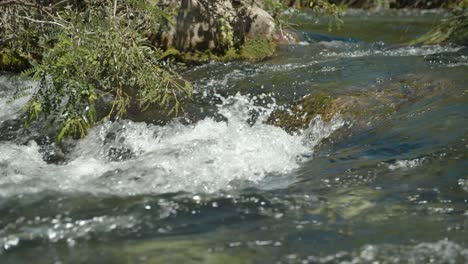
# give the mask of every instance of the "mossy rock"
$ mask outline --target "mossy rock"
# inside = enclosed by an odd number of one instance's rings
[[[218,252],[210,252],[209,250],[210,244],[206,241],[199,239],[185,239],[181,238],[180,240],[176,239],[171,239],[151,240],[135,243],[124,248],[121,252],[125,255],[126,263],[206,263],[208,264],[223,263],[227,264],[232,263],[254,263],[253,258],[255,252],[251,251],[229,252],[224,251]]]
[[[210,50],[191,52],[183,52],[173,48],[168,48],[163,54],[163,58],[172,58],[176,60],[190,64],[199,64],[211,61],[221,61],[225,62],[230,61],[243,61],[256,62],[264,60],[272,56],[276,49],[276,45],[273,41],[266,38],[254,37],[256,38],[248,38],[240,50],[233,48],[228,49],[224,54],[219,54],[215,53]]]
[[[281,127],[289,132],[297,132],[308,127],[312,119],[319,115],[320,115],[323,120],[328,121],[338,112],[338,108],[334,98],[330,95],[323,93],[319,93],[315,94],[311,94],[304,97],[296,103],[288,110],[283,109],[275,110],[270,117],[267,122],[276,126]]]
[[[347,190],[339,191],[335,196],[330,198],[327,202],[323,208],[316,209],[319,211],[333,215],[336,214],[342,218],[347,219],[351,219],[365,214],[369,210],[373,208],[377,204],[373,201],[379,197],[379,193],[377,190],[365,187],[359,187],[352,190]]]
[[[0,71],[4,71],[19,72],[26,69],[30,66],[29,62],[25,59],[10,52],[6,50],[0,50]]]
[[[380,87],[353,93],[353,94],[333,96],[323,92],[310,94],[290,105],[286,105],[273,111],[266,123],[280,127],[290,133],[298,133],[309,127],[310,123],[319,114],[324,121],[330,121],[336,114],[340,114],[345,120],[352,120],[354,128],[365,126],[371,121],[382,120],[391,116],[405,105],[410,105],[416,101],[431,97],[435,98],[443,95],[453,95],[451,88],[454,87],[452,80],[434,80],[429,76],[406,76],[400,79],[394,79],[388,82],[384,83]]]
[[[256,37],[257,38],[248,38],[240,51],[239,55],[240,59],[250,61],[258,61],[263,60],[270,57],[274,54],[276,48],[276,44],[272,41],[268,39]]]

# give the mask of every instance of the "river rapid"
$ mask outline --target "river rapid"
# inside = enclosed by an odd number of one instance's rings
[[[339,263],[468,263],[468,47],[452,45],[408,46],[406,42],[424,33],[445,14],[439,11],[387,11],[376,13],[350,10],[346,16],[343,30],[327,32],[323,23],[305,12],[296,16],[297,32],[302,38],[301,43],[279,47],[274,57],[261,63],[217,62],[181,69],[181,75],[194,83],[194,100],[187,107],[187,117],[159,124],[151,111],[115,122],[104,122],[96,127],[82,140],[67,140],[58,146],[44,128],[23,128],[19,113],[28,96],[11,101],[18,87],[24,83],[5,73],[0,76],[0,263]],[[358,114],[351,114],[342,111],[328,120],[316,116],[306,129],[292,134],[267,122],[274,110],[286,108],[307,94],[326,93],[361,106]]]

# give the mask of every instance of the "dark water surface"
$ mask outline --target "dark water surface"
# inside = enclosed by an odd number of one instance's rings
[[[328,33],[310,15],[302,14],[297,19],[304,43],[280,47],[275,57],[262,63],[213,63],[184,70],[183,75],[195,84],[194,102],[188,106],[187,120],[163,125],[152,124],[152,112],[135,118],[141,122],[124,121],[98,125],[87,138],[78,142],[70,141],[59,148],[42,131],[22,129],[16,113],[28,98],[10,103],[6,102],[19,84],[7,75],[0,77],[0,263],[468,263],[468,48],[450,45],[408,46],[404,43],[423,33],[444,14],[438,12],[395,11],[382,13],[368,13],[353,11],[345,18],[345,27],[340,31]],[[355,116],[344,113],[328,122],[317,119],[303,133],[292,135],[279,128],[263,123],[272,111],[305,95],[324,92],[340,98],[357,98],[354,104],[363,105]]]

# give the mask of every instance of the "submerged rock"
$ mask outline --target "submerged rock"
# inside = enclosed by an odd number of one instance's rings
[[[367,211],[373,209],[376,205],[375,200],[379,197],[379,192],[375,190],[370,188],[364,187],[357,188],[355,187],[352,191],[348,190],[344,190],[336,194],[336,196],[332,198],[327,200],[321,207],[309,211],[310,214],[325,214],[332,219],[337,217],[342,218],[348,220],[355,218],[361,215],[365,215]]]
[[[210,250],[210,244],[202,239],[191,239],[177,238],[173,239],[164,239],[144,241],[129,245],[124,248],[122,253],[125,253],[125,258],[131,262],[136,261],[144,263],[213,263],[254,263],[255,255],[256,251],[241,251],[237,252],[217,251]]]
[[[284,128],[290,132],[296,132],[299,130],[307,128],[312,120],[319,114],[325,121],[329,121],[338,111],[335,101],[333,97],[324,93],[319,93],[317,94],[311,94],[304,97],[298,102],[294,104],[289,108],[281,109],[274,111],[267,122],[280,127]]]
[[[449,93],[452,82],[445,80],[439,80],[435,81],[430,79],[426,76],[408,76],[393,80],[380,84],[378,87],[348,95],[334,95],[321,92],[307,95],[292,104],[281,107],[274,111],[266,122],[281,127],[291,133],[301,132],[309,126],[316,116],[320,116],[325,121],[330,121],[337,113],[347,120],[351,120],[356,127],[362,127],[370,121],[380,120],[385,118],[399,109],[403,104],[426,98],[435,97],[439,96],[443,93]]]

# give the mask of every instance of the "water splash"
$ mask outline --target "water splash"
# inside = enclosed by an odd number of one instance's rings
[[[164,126],[158,126],[126,121],[112,123],[108,122],[93,129],[87,137],[79,142],[77,147],[70,155],[70,161],[65,165],[46,164],[39,153],[39,147],[33,142],[26,146],[20,146],[10,143],[0,145],[0,164],[3,177],[0,178],[0,194],[5,196],[25,192],[37,192],[50,189],[65,192],[78,192],[107,193],[115,195],[133,195],[145,193],[190,192],[205,192],[209,193],[236,188],[232,185],[233,181],[243,181],[255,184],[268,176],[285,175],[299,167],[303,156],[311,156],[314,147],[324,138],[343,125],[343,121],[337,118],[326,124],[318,117],[302,135],[291,135],[280,128],[263,123],[275,106],[274,102],[263,106],[256,105],[255,101],[262,98],[237,95],[226,98],[219,97],[222,101],[218,106],[218,114],[223,115],[226,121],[219,121],[209,117],[194,124],[186,125],[177,122]]]
[[[396,48],[391,48],[382,43],[376,43],[369,45],[358,43],[359,44],[337,41],[331,42],[321,42],[320,44],[326,47],[341,50],[339,51],[322,51],[320,54],[325,57],[350,58],[357,58],[373,56],[394,57],[419,56],[425,56],[443,53],[454,53],[460,51],[463,47],[456,47],[436,45],[411,46],[407,46]]]

